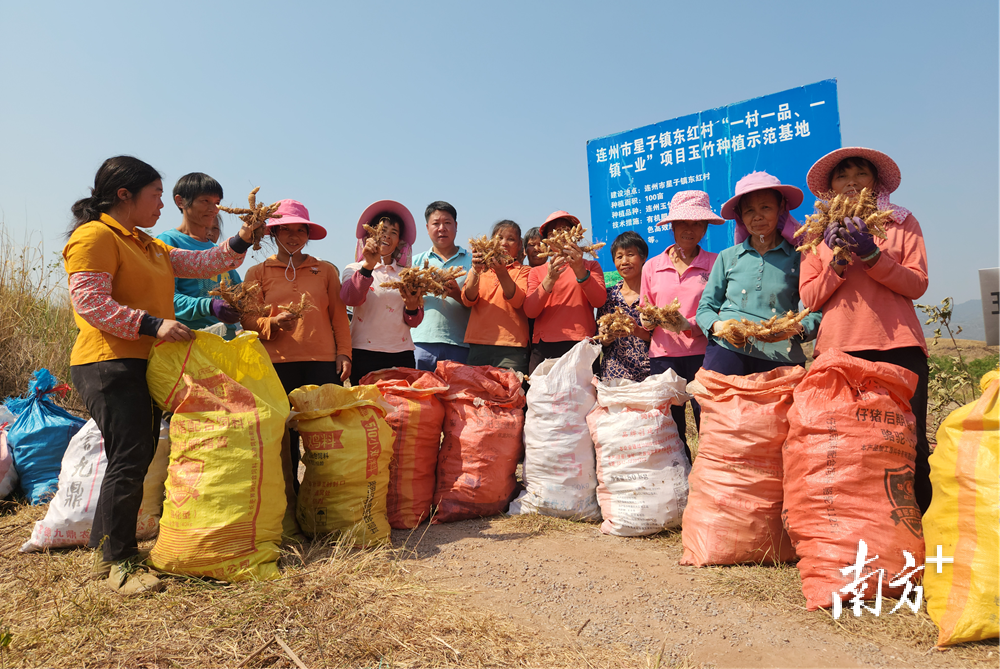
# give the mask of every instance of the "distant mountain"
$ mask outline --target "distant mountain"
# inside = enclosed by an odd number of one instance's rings
[[[960,325],[963,331],[955,338],[981,341],[985,339],[985,327],[983,319],[981,300],[977,299],[954,305],[951,326],[953,333]],[[932,337],[937,324],[923,325],[924,337]],[[921,318],[921,323],[927,319],[919,308],[917,316]],[[947,336],[947,332],[942,329],[942,336]]]

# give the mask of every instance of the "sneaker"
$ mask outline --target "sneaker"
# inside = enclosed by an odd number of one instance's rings
[[[103,580],[108,577],[113,566],[121,560],[109,560],[97,559],[102,555],[100,549],[97,549],[94,554],[94,561],[91,574],[92,580]],[[137,554],[130,559],[137,564],[144,563],[148,558],[150,553],[150,549],[140,549]]]
[[[116,562],[111,568],[107,581],[110,587],[121,595],[128,596],[136,595],[148,592],[159,592],[165,588],[165,584],[146,568],[129,559]]]

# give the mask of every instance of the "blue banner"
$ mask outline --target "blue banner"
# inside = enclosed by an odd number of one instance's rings
[[[836,80],[832,79],[588,141],[587,148],[593,240],[608,243],[597,256],[606,275],[615,271],[610,252],[611,242],[625,230],[635,231],[649,243],[651,257],[662,252],[675,241],[669,225],[656,225],[668,212],[668,203],[677,191],[701,190],[709,194],[713,210],[717,213],[734,192],[736,181],[753,171],[765,171],[803,190],[807,197],[793,215],[800,223],[812,212],[815,200],[806,187],[806,172],[818,158],[841,146]],[[710,225],[701,246],[716,253],[734,244],[734,222],[728,221],[723,225]]]

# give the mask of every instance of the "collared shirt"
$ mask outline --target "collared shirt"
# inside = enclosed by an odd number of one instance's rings
[[[353,349],[390,353],[397,353],[415,350],[411,335],[411,328],[424,315],[422,310],[414,317],[408,317],[405,312],[404,302],[398,289],[382,287],[382,284],[399,280],[399,272],[402,268],[396,264],[385,265],[380,262],[376,264],[371,277],[366,277],[361,273],[362,263],[358,262],[347,265],[342,272],[341,298],[347,304],[353,306],[353,318],[351,322],[351,337]]]
[[[352,346],[350,327],[345,305],[340,296],[341,286],[336,268],[327,262],[308,256],[293,273],[273,255],[262,263],[251,267],[246,274],[246,282],[260,282],[263,301],[270,306],[270,314],[260,317],[245,317],[242,322],[245,329],[257,331],[273,363],[313,361],[333,362],[339,354],[351,357]],[[298,304],[303,294],[314,308],[307,309],[291,330],[271,329],[270,318],[284,312],[277,305],[292,303]]]
[[[715,321],[744,318],[750,321],[761,321],[799,309],[799,279],[801,256],[785,239],[762,256],[753,248],[749,238],[742,243],[724,250],[719,255],[711,271],[697,310],[696,321],[703,332],[710,333]],[[749,342],[745,348],[737,348],[726,341],[710,335],[721,346],[748,356],[791,364],[798,364],[806,361],[800,343],[814,338],[819,326],[821,314],[815,311],[802,320],[803,333],[790,339],[773,343]]]
[[[81,272],[108,274],[111,278],[111,297],[117,303],[135,309],[144,311],[157,318],[174,319],[174,272],[169,256],[170,246],[138,229],[129,231],[111,216],[102,213],[100,220],[84,223],[75,230],[63,250],[64,264],[68,275]],[[109,360],[128,358],[146,359],[154,341],[152,336],[143,335],[134,340],[124,339],[99,329],[74,312],[74,319],[80,331],[71,355],[71,365],[80,365]]]
[[[647,261],[642,270],[640,301],[646,299],[655,306],[664,307],[677,298],[681,304],[680,313],[692,324],[692,330],[675,333],[659,328],[653,329],[649,357],[679,357],[705,354],[707,338],[694,320],[702,294],[718,255],[701,248],[683,274],[678,273],[669,254],[674,244],[662,253]]]
[[[649,344],[634,334],[614,340],[604,347],[604,354],[601,361],[601,379],[624,378],[639,382],[648,377],[650,372],[649,351]],[[603,315],[613,313],[618,307],[638,324],[639,320],[638,308],[641,297],[632,304],[628,303],[622,294],[623,280],[607,290],[607,301],[597,311],[598,320]]]
[[[528,288],[524,305],[525,316],[535,319],[533,334],[534,343],[541,342],[580,341],[596,333],[595,309],[603,305],[607,298],[603,270],[597,261],[584,259],[584,266],[591,274],[582,283],[578,282],[572,269],[567,266],[556,280],[551,293],[546,292],[542,285],[548,272],[548,263],[529,269]]]
[[[529,343],[528,328],[528,320],[522,309],[527,288],[527,279],[530,268],[516,263],[507,266],[507,271],[515,285],[515,292],[509,300],[505,298],[502,286],[494,270],[487,270],[479,277],[478,296],[474,301],[467,300],[464,288],[461,295],[463,304],[472,308],[465,337],[466,344],[477,344],[512,347],[527,347]]]
[[[924,294],[928,285],[926,248],[919,223],[911,213],[900,223],[891,223],[886,226],[887,239],[873,238],[882,253],[871,268],[855,257],[854,262],[847,266],[841,278],[829,265],[833,254],[822,242],[817,248],[818,255],[809,254],[803,259],[800,286],[803,301],[808,308],[822,309],[824,315],[817,338],[816,355],[831,348],[847,351],[882,350],[915,346],[927,351],[927,344],[912,302]]]
[[[424,319],[411,333],[414,343],[441,343],[467,347],[465,337],[471,310],[460,302],[448,297],[439,297],[428,295],[424,296]],[[468,271],[472,265],[472,255],[459,245],[455,254],[446,261],[432,249],[413,257],[412,267],[422,267],[426,259],[430,266],[445,269],[458,266]],[[460,289],[463,285],[465,276],[456,279]]]
[[[205,279],[175,278],[174,307],[176,320],[193,329],[201,329],[220,322],[211,312],[210,308],[212,297],[208,295],[209,291],[215,289],[221,281],[222,276],[227,276],[231,285],[238,285],[243,281],[234,269]],[[188,250],[210,250],[216,245],[209,241],[200,241],[176,229],[170,229],[156,237],[171,247]],[[231,333],[235,333],[237,327],[235,323],[226,327]]]

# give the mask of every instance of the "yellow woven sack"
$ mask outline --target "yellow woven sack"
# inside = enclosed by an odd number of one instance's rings
[[[298,495],[297,518],[302,531],[310,537],[335,533],[353,536],[355,543],[362,546],[385,540],[389,535],[386,501],[389,479],[389,463],[392,456],[394,433],[384,418],[391,406],[386,404],[376,386],[365,385],[348,388],[329,384],[322,386],[308,385],[292,391],[289,397],[297,414],[298,428],[304,449],[302,459],[306,468]]]
[[[289,403],[268,356],[254,333],[246,333],[229,342],[209,333],[197,332],[194,341],[156,344],[151,351],[147,375],[151,395],[159,406],[174,413],[170,423],[170,456],[159,536],[149,558],[154,567],[165,572],[208,577],[226,581],[279,578],[277,563],[285,504],[280,448]]]
[[[923,581],[928,613],[939,628],[938,646],[1000,637],[998,565],[1000,550],[1000,494],[998,483],[998,439],[1000,372],[991,370],[979,383],[984,392],[978,400],[952,412],[941,425],[937,433],[938,444],[930,459],[933,494],[931,505],[922,519],[928,559],[937,556],[940,544],[941,555],[953,557],[954,563],[943,565],[940,575],[934,562],[925,565]]]

